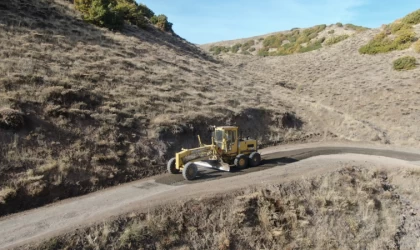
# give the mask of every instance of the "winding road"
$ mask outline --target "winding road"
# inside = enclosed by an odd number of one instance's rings
[[[382,168],[386,167],[397,168],[420,168],[420,150],[412,149],[399,149],[389,146],[381,146],[345,143],[315,143],[311,144],[280,146],[261,150],[264,160],[261,166],[240,171],[226,173],[212,170],[201,170],[198,179],[193,181],[184,181],[181,175],[171,175],[167,174],[129,183],[79,197],[65,200],[36,209],[30,210],[0,218],[0,249],[9,249],[44,240],[69,231],[105,221],[117,216],[136,211],[153,208],[154,206],[170,202],[177,202],[187,199],[203,197],[256,185],[285,182],[324,173],[351,164]]]

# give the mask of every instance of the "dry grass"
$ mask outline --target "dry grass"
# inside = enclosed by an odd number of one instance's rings
[[[418,40],[418,41],[414,43],[413,47],[415,51],[415,52],[420,53],[420,40]]]
[[[16,190],[14,188],[8,187],[2,187],[4,188],[0,189],[0,204],[5,204],[7,201],[7,199],[12,198],[16,195]]]
[[[282,139],[286,132],[279,121],[285,112],[294,110],[275,98],[267,98],[266,90],[253,78],[224,63],[216,61],[198,48],[179,37],[165,33],[151,27],[147,31],[128,25],[120,32],[115,33],[85,23],[69,1],[28,0],[22,1],[9,1],[7,8],[0,10],[0,106],[0,187],[15,186],[18,190],[15,203],[11,202],[0,208],[0,214],[14,212],[17,207],[28,208],[56,200],[97,190],[104,187],[161,173],[165,170],[164,164],[178,149],[197,145],[195,134],[200,133],[205,140],[209,140],[208,125],[236,124],[246,129],[243,134],[258,138],[263,143]],[[11,114],[3,115],[5,110],[15,110],[15,118],[21,118],[24,123],[9,127]],[[252,123],[247,122],[250,115],[261,119]],[[238,96],[244,97],[247,101],[238,101]],[[42,195],[42,200],[32,199]],[[251,128],[258,125],[258,131]],[[302,130],[296,133],[307,133]]]
[[[377,172],[355,167],[348,167],[321,177],[306,179],[282,185],[267,186],[252,188],[232,194],[211,198],[192,200],[158,208],[148,213],[132,214],[124,218],[102,224],[56,238],[39,246],[44,249],[66,248],[77,249],[89,248],[94,249],[131,249],[135,248],[150,249],[396,249],[398,245],[400,203],[394,189],[389,183],[386,172]]]

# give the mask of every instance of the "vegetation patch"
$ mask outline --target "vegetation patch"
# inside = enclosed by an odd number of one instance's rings
[[[118,30],[122,28],[125,22],[135,25],[142,28],[146,27],[149,21],[163,31],[172,32],[172,23],[168,22],[167,17],[164,15],[155,16],[154,12],[145,5],[141,4],[137,4],[135,0],[76,0],[74,1],[76,9],[82,13],[84,20],[99,26],[108,28],[114,30]]]
[[[252,52],[256,50],[253,46],[255,45],[255,41],[253,40],[249,40],[243,44],[241,43],[236,43],[235,45],[231,46],[218,46],[218,45],[210,47],[210,53],[211,51],[214,55],[218,55],[222,53],[227,53],[232,52],[230,53],[237,54],[240,50],[240,54],[251,55],[250,51],[251,52]]]
[[[222,46],[212,46],[210,49],[210,53],[211,51],[214,55],[218,55],[222,53],[227,53],[231,51],[231,48],[230,47]]]
[[[420,23],[420,9],[408,15],[402,19],[395,22],[391,24],[386,26],[382,32],[377,35],[370,41],[365,45],[360,48],[359,51],[362,54],[368,54],[372,55],[380,53],[386,53],[392,51],[399,50],[403,50],[409,48],[416,39],[416,35],[412,26]]]
[[[416,68],[416,64],[417,64],[416,58],[409,56],[405,56],[394,61],[393,64],[393,68],[398,71],[409,70]]]
[[[353,30],[357,32],[362,32],[367,30],[369,29],[365,27],[352,24],[346,24],[344,27],[347,29]]]
[[[325,44],[328,45],[332,45],[338,43],[347,39],[348,37],[349,39],[349,35],[343,35],[339,36],[335,36],[330,38],[325,41]]]

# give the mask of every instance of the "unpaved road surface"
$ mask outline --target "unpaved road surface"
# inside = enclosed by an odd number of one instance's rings
[[[420,152],[413,149],[397,150],[391,147],[366,145],[336,144],[329,145],[321,144],[314,144],[310,145],[300,145],[275,147],[262,150],[264,161],[262,166],[238,172],[227,173],[209,170],[203,170],[198,179],[192,182],[184,181],[180,175],[164,175],[142,180],[111,188],[84,196],[66,200],[47,206],[0,218],[0,249],[6,249],[46,239],[69,231],[96,223],[108,220],[113,217],[135,211],[147,209],[157,205],[189,198],[198,198],[209,195],[226,192],[254,185],[284,182],[320,174],[351,164],[363,165],[368,167],[419,168]]]

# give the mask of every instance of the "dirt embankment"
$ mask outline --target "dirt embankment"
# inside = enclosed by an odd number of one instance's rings
[[[147,213],[139,211],[111,222],[104,223],[55,238],[41,244],[36,248],[64,248],[83,249],[87,247],[106,249],[130,249],[140,247],[161,249],[172,248],[216,249],[238,249],[273,248],[287,249],[291,248],[308,249],[351,249],[355,248],[376,249],[414,249],[415,241],[408,239],[414,233],[407,231],[409,223],[418,222],[414,210],[409,214],[405,214],[407,207],[402,201],[407,197],[400,192],[406,192],[408,186],[395,186],[391,178],[395,172],[382,169],[370,169],[350,165],[330,173],[315,177],[308,177],[286,183],[270,185],[262,185],[216,196],[211,198],[198,198],[159,207]],[[408,171],[404,178],[408,181],[414,181],[417,172]]]
[[[420,210],[416,205],[416,198],[410,190],[415,190],[415,186],[418,167],[406,161],[420,161],[420,156],[414,151],[408,150],[402,151],[394,150],[390,147],[382,147],[363,145],[341,145],[330,146],[317,143],[312,145],[283,146],[262,150],[265,161],[264,166],[257,168],[252,168],[242,171],[222,173],[217,171],[201,171],[199,179],[193,182],[184,181],[180,175],[164,175],[122,185],[77,198],[65,200],[52,205],[5,217],[0,220],[0,248],[11,247],[46,239],[91,225],[103,226],[101,221],[108,221],[117,216],[134,212],[154,211],[159,212],[163,208],[183,207],[190,199],[203,201],[206,197],[211,198],[217,195],[228,196],[242,192],[256,186],[260,191],[280,184],[284,187],[291,181],[300,182],[322,175],[327,175],[331,172],[346,166],[366,168],[370,171],[387,172],[388,179],[385,181],[401,188],[399,192],[405,196],[401,198],[404,203],[404,210],[416,212]],[[334,179],[329,185],[342,185]],[[396,158],[381,157],[372,155],[382,155]],[[334,155],[316,156],[322,154],[338,154]],[[405,224],[409,226],[416,226],[411,224]],[[127,221],[131,218],[129,214]]]

